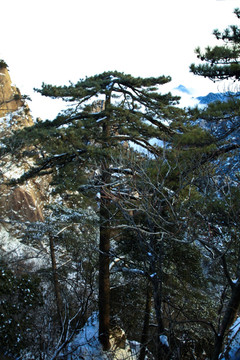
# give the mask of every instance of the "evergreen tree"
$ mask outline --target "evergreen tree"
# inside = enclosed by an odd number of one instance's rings
[[[239,197],[238,191],[239,181],[238,169],[234,166],[227,167],[225,163],[227,157],[230,164],[236,164],[239,160],[239,99],[234,96],[239,94],[234,94],[229,92],[229,101],[222,103],[219,101],[209,105],[204,111],[200,111],[197,116],[206,120],[206,124],[215,137],[215,141],[217,148],[206,160],[214,161],[217,170],[218,178],[215,177],[215,190],[212,182],[212,190],[208,189],[208,193],[211,200],[207,213],[202,212],[202,220],[208,223],[212,230],[211,235],[212,239],[210,249],[221,259],[223,272],[228,285],[229,293],[224,299],[224,314],[221,320],[219,328],[215,335],[215,344],[212,359],[218,359],[223,347],[224,339],[229,329],[233,323],[238,313],[240,306],[239,257],[239,249],[234,240],[238,233],[238,228],[236,218],[238,212],[235,206],[236,202]],[[240,78],[240,27],[233,25],[221,32],[218,30],[214,30],[214,34],[217,39],[224,42],[222,46],[207,47],[203,53],[198,47],[196,52],[199,59],[205,63],[202,65],[191,65],[190,69],[194,74],[210,78],[212,81],[230,79],[238,82]],[[221,240],[221,236],[215,231],[218,227],[225,236],[224,241]],[[234,13],[240,20],[240,9],[235,9]],[[238,278],[235,282],[231,281],[234,277]],[[219,243],[217,241],[213,243],[213,239],[217,239]],[[216,196],[210,197],[213,192]],[[230,257],[235,254],[235,259]],[[206,241],[206,246],[208,246],[208,241]]]
[[[152,337],[148,341],[151,350],[155,355],[157,359],[165,359],[171,355],[174,359],[179,351],[187,359],[190,351],[195,356],[201,356],[204,350],[209,354],[212,343],[208,340],[212,335],[213,310],[218,310],[212,306],[212,294],[203,270],[202,262],[204,257],[200,248],[193,239],[194,225],[189,226],[191,217],[191,203],[197,202],[200,198],[197,187],[193,182],[189,184],[189,176],[184,175],[186,168],[186,153],[188,149],[184,148],[185,160],[183,154],[178,154],[172,149],[166,149],[165,156],[158,159],[136,161],[132,167],[137,175],[129,185],[137,197],[126,200],[122,198],[118,203],[124,215],[125,223],[121,223],[120,228],[125,229],[124,234],[118,242],[118,248],[119,260],[116,266],[121,272],[121,262],[127,265],[124,269],[125,273],[131,274],[131,269],[136,276],[146,277],[151,285],[156,324],[154,342]],[[191,172],[191,177],[198,176],[198,171]],[[168,348],[161,340],[168,338]],[[188,152],[193,155],[193,146]],[[188,164],[190,169],[192,164],[189,159]],[[208,339],[204,337],[208,333]]]
[[[131,149],[126,150],[124,143],[130,142],[159,157],[163,152],[163,148],[151,145],[150,141],[153,137],[163,141],[170,141],[184,118],[184,112],[176,108],[178,98],[173,96],[169,93],[162,96],[159,92],[159,86],[171,81],[169,77],[149,78],[137,78],[114,71],[116,72],[108,72],[81,80],[74,85],[62,86],[43,85],[39,91],[42,95],[62,99],[73,104],[71,108],[58,115],[55,120],[42,122],[17,134],[14,138],[14,151],[21,155],[21,148],[31,145],[33,151],[23,154],[29,156],[41,156],[36,165],[29,170],[21,179],[22,180],[38,175],[53,174],[53,182],[56,191],[92,189],[100,195],[99,203],[100,209],[99,280],[99,338],[105,350],[109,349],[110,311],[110,277],[109,273],[111,226],[111,208],[113,195],[112,172],[116,171],[124,175],[128,169],[119,168],[111,170],[111,159],[119,152],[131,153]],[[96,102],[99,97],[100,101]]]
[[[211,47],[207,47],[203,53],[199,47],[196,50],[197,56],[200,60],[206,62],[202,65],[191,64],[190,69],[194,74],[202,76],[207,77],[213,80],[217,80],[228,79],[239,80],[240,76],[240,66],[239,62],[240,56],[240,31],[239,27],[235,25],[232,25],[227,28],[221,33],[217,28],[213,33],[217,40],[221,40],[225,43],[220,46]],[[235,13],[238,19],[240,19],[240,9],[235,9],[234,13]]]

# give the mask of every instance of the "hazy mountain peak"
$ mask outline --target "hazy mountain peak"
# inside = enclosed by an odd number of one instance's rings
[[[191,91],[183,85],[181,84],[177,87],[173,89],[176,90],[177,90],[183,93],[191,95]]]

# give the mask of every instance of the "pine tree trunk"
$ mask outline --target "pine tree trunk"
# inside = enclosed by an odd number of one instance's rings
[[[232,294],[226,309],[221,325],[220,331],[218,335],[217,335],[215,339],[214,350],[212,360],[218,360],[218,359],[223,347],[224,335],[225,337],[226,333],[230,328],[233,324],[238,314],[238,312],[240,305],[240,283],[237,283],[234,287],[232,291]]]
[[[161,285],[158,283],[162,280],[159,280],[156,274],[152,282],[153,284],[153,294],[155,311],[157,323],[157,331],[156,344],[157,360],[161,360],[165,359],[164,353],[165,355],[165,349],[160,340],[160,336],[164,333],[164,327],[162,317],[162,301],[161,296],[162,298],[161,289]]]
[[[63,307],[61,296],[60,288],[57,271],[56,258],[55,253],[54,242],[54,238],[50,233],[49,237],[50,251],[51,255],[52,269],[53,279],[55,296],[56,300],[56,305],[57,309],[58,319],[61,329],[63,325],[62,323]]]
[[[163,242],[157,242],[154,236],[151,241],[151,248],[154,252],[151,257],[150,267],[151,275],[151,280],[153,288],[153,292],[154,306],[156,316],[157,324],[156,349],[156,360],[163,360],[167,358],[168,348],[161,343],[160,336],[163,335],[165,330],[162,315],[162,281],[163,283],[162,274],[163,248]],[[154,228],[151,229],[154,231]]]
[[[139,358],[139,360],[144,360],[145,358],[147,346],[146,346],[148,342],[149,338],[149,326],[151,309],[152,289],[150,284],[148,284],[147,289],[146,304],[145,308],[144,321],[142,334],[141,339],[141,348]]]
[[[101,194],[100,215],[100,219],[101,223],[100,228],[99,260],[99,339],[103,347],[103,351],[109,350],[110,346],[109,338],[110,326],[110,274],[109,269],[110,233],[109,210],[108,208],[109,204],[109,199],[104,198],[104,194]]]
[[[101,167],[101,172],[102,188],[100,194],[100,233],[99,256],[99,340],[102,345],[104,351],[110,350],[110,343],[109,339],[110,335],[110,273],[109,269],[110,259],[110,226],[110,219],[109,215],[110,209],[110,200],[105,190],[107,189],[106,185],[110,183],[111,177],[108,171],[109,167],[109,162],[107,156],[103,161]],[[108,149],[108,144],[110,136],[110,127],[109,123],[110,121],[108,114],[102,128],[103,138],[103,142],[102,149]],[[111,93],[106,97],[105,104],[105,111],[107,115],[108,106],[110,105]]]

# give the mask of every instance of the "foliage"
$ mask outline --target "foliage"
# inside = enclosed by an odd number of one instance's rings
[[[35,327],[34,320],[34,310],[42,304],[42,300],[40,283],[40,279],[34,275],[32,276],[28,274],[18,274],[10,270],[6,264],[1,260],[0,271],[0,331],[1,353],[3,356],[4,354],[18,356],[22,350],[29,346],[29,339]]]
[[[234,25],[230,26],[221,33],[219,30],[215,30],[214,34],[217,39],[224,42],[223,46],[207,47],[203,53],[198,47],[196,50],[197,56],[200,60],[206,63],[202,65],[196,65],[192,64],[190,67],[190,71],[197,75],[207,77],[213,80],[232,79],[239,80],[240,76],[240,65],[239,63],[240,49],[239,45],[240,41],[240,31],[238,26]],[[236,8],[234,12],[239,20],[239,9]]]
[[[8,68],[8,66],[4,60],[2,59],[0,59],[0,69],[3,68]]]

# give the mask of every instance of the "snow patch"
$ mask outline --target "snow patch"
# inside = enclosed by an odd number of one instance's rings
[[[151,273],[150,277],[153,278],[157,275],[156,272],[152,274]]]
[[[240,316],[234,323],[230,330],[228,338],[228,341],[225,347],[224,354],[223,352],[223,357],[220,356],[220,359],[223,360],[240,360]]]
[[[168,340],[166,335],[160,335],[160,342],[164,345],[168,347],[169,347]]]
[[[24,244],[19,240],[15,237],[10,235],[10,233],[1,225],[0,232],[0,253],[4,255],[5,259],[24,260],[25,264],[30,264],[36,269],[42,268],[48,266],[49,266],[49,257],[46,257],[46,251],[41,251],[33,247]]]
[[[89,360],[95,359],[102,360],[127,360],[138,360],[138,355],[136,352],[137,347],[133,350],[129,341],[126,340],[125,348],[120,348],[115,345],[113,339],[110,338],[111,348],[108,352],[104,352],[98,338],[99,323],[98,322],[98,313],[94,312],[88,320],[85,325],[76,336],[73,341],[69,345],[67,351],[67,360],[76,360],[80,359]],[[64,356],[64,354],[61,355]]]

